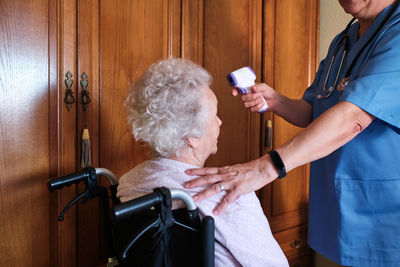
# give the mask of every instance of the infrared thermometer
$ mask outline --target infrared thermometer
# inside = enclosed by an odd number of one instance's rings
[[[236,87],[239,92],[239,93],[243,95],[248,93],[252,93],[251,88],[255,83],[256,76],[254,72],[251,68],[247,66],[232,72],[227,75],[227,80],[230,86],[232,87]],[[257,112],[261,114],[267,110],[268,110],[268,106],[264,97],[262,97],[264,103],[263,107]]]

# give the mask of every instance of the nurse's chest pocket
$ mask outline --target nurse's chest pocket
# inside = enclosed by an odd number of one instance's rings
[[[400,180],[374,181],[346,180],[336,180],[336,192],[339,204],[339,222],[338,227],[339,239],[347,246],[353,248],[400,248]]]

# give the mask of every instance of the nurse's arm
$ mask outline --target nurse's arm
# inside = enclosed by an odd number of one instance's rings
[[[337,104],[323,113],[306,128],[293,138],[277,149],[285,165],[287,172],[299,166],[319,159],[328,155],[351,140],[365,129],[373,121],[374,116],[355,105],[346,101],[342,101]]]
[[[262,98],[264,97],[267,102],[270,111],[281,117],[290,123],[296,126],[301,127],[307,127],[311,123],[312,119],[312,114],[313,110],[311,105],[303,99],[292,99],[285,96],[277,92],[271,87],[264,83],[260,83],[253,86],[252,89],[253,93],[246,94],[241,96],[244,106],[254,112],[258,111],[263,107],[264,103]],[[234,88],[231,93],[235,96],[239,94]]]
[[[351,140],[369,126],[375,117],[350,102],[342,101],[326,111],[294,137],[275,150],[280,154],[285,166],[287,172],[297,167],[321,158],[331,153]],[[268,153],[262,157],[247,163],[239,164],[217,168],[204,168],[187,170],[185,174],[201,176],[185,183],[185,188],[190,188],[207,185],[213,185],[193,197],[197,202],[220,192],[220,188],[219,183],[223,183],[224,188],[227,193],[216,207],[213,212],[217,215],[223,211],[241,195],[257,190],[269,183],[273,181],[278,177],[278,173],[273,164]]]
[[[304,128],[308,126],[312,122],[313,108],[309,103],[302,99],[292,99],[280,94],[277,94],[274,104],[273,108],[270,110],[284,119],[288,122],[296,126]]]

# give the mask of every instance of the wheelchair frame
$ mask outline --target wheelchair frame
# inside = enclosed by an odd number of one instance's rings
[[[48,180],[47,185],[50,192],[61,189],[66,186],[69,186],[83,182],[86,186],[85,191],[70,201],[62,211],[58,217],[58,221],[63,221],[66,212],[81,199],[86,199],[99,198],[101,202],[101,211],[102,221],[105,230],[104,235],[106,246],[108,260],[107,267],[118,266],[120,261],[124,259],[132,246],[140,236],[135,237],[122,252],[118,255],[114,246],[113,226],[122,221],[130,217],[133,213],[137,213],[155,206],[163,201],[163,196],[156,192],[157,191],[121,204],[116,195],[118,183],[114,174],[107,169],[88,167],[78,172]],[[214,267],[214,221],[212,217],[206,216],[202,222],[202,228],[205,234],[201,235],[201,241],[203,245],[210,249],[203,249],[202,254],[203,263],[204,267]],[[186,207],[187,211],[194,211],[198,208],[190,195],[184,191],[179,189],[169,189],[171,198],[182,200]],[[109,189],[111,193],[110,197],[107,188],[98,184],[99,176],[104,176],[108,181],[110,185]],[[112,200],[113,207],[109,208],[109,197]],[[185,225],[180,226],[187,227]]]

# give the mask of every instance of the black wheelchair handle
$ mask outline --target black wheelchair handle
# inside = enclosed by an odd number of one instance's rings
[[[48,188],[51,192],[62,188],[65,186],[69,186],[73,184],[76,184],[82,181],[87,181],[90,175],[90,172],[91,168],[88,168],[76,173],[71,174],[56,178],[52,179],[49,179],[47,183]]]
[[[114,206],[112,212],[112,216],[115,223],[117,223],[122,220],[129,218],[132,214],[141,212],[154,206],[158,204],[162,201],[162,196],[156,193],[151,193],[146,195]]]
[[[119,221],[127,218],[135,213],[137,214],[158,204],[162,201],[162,196],[159,194],[154,192],[138,198],[114,206],[112,216],[115,222],[119,222]],[[170,189],[172,199],[178,199],[182,200],[185,205],[187,210],[192,211],[198,209],[195,203],[189,194],[183,190],[179,189]]]

